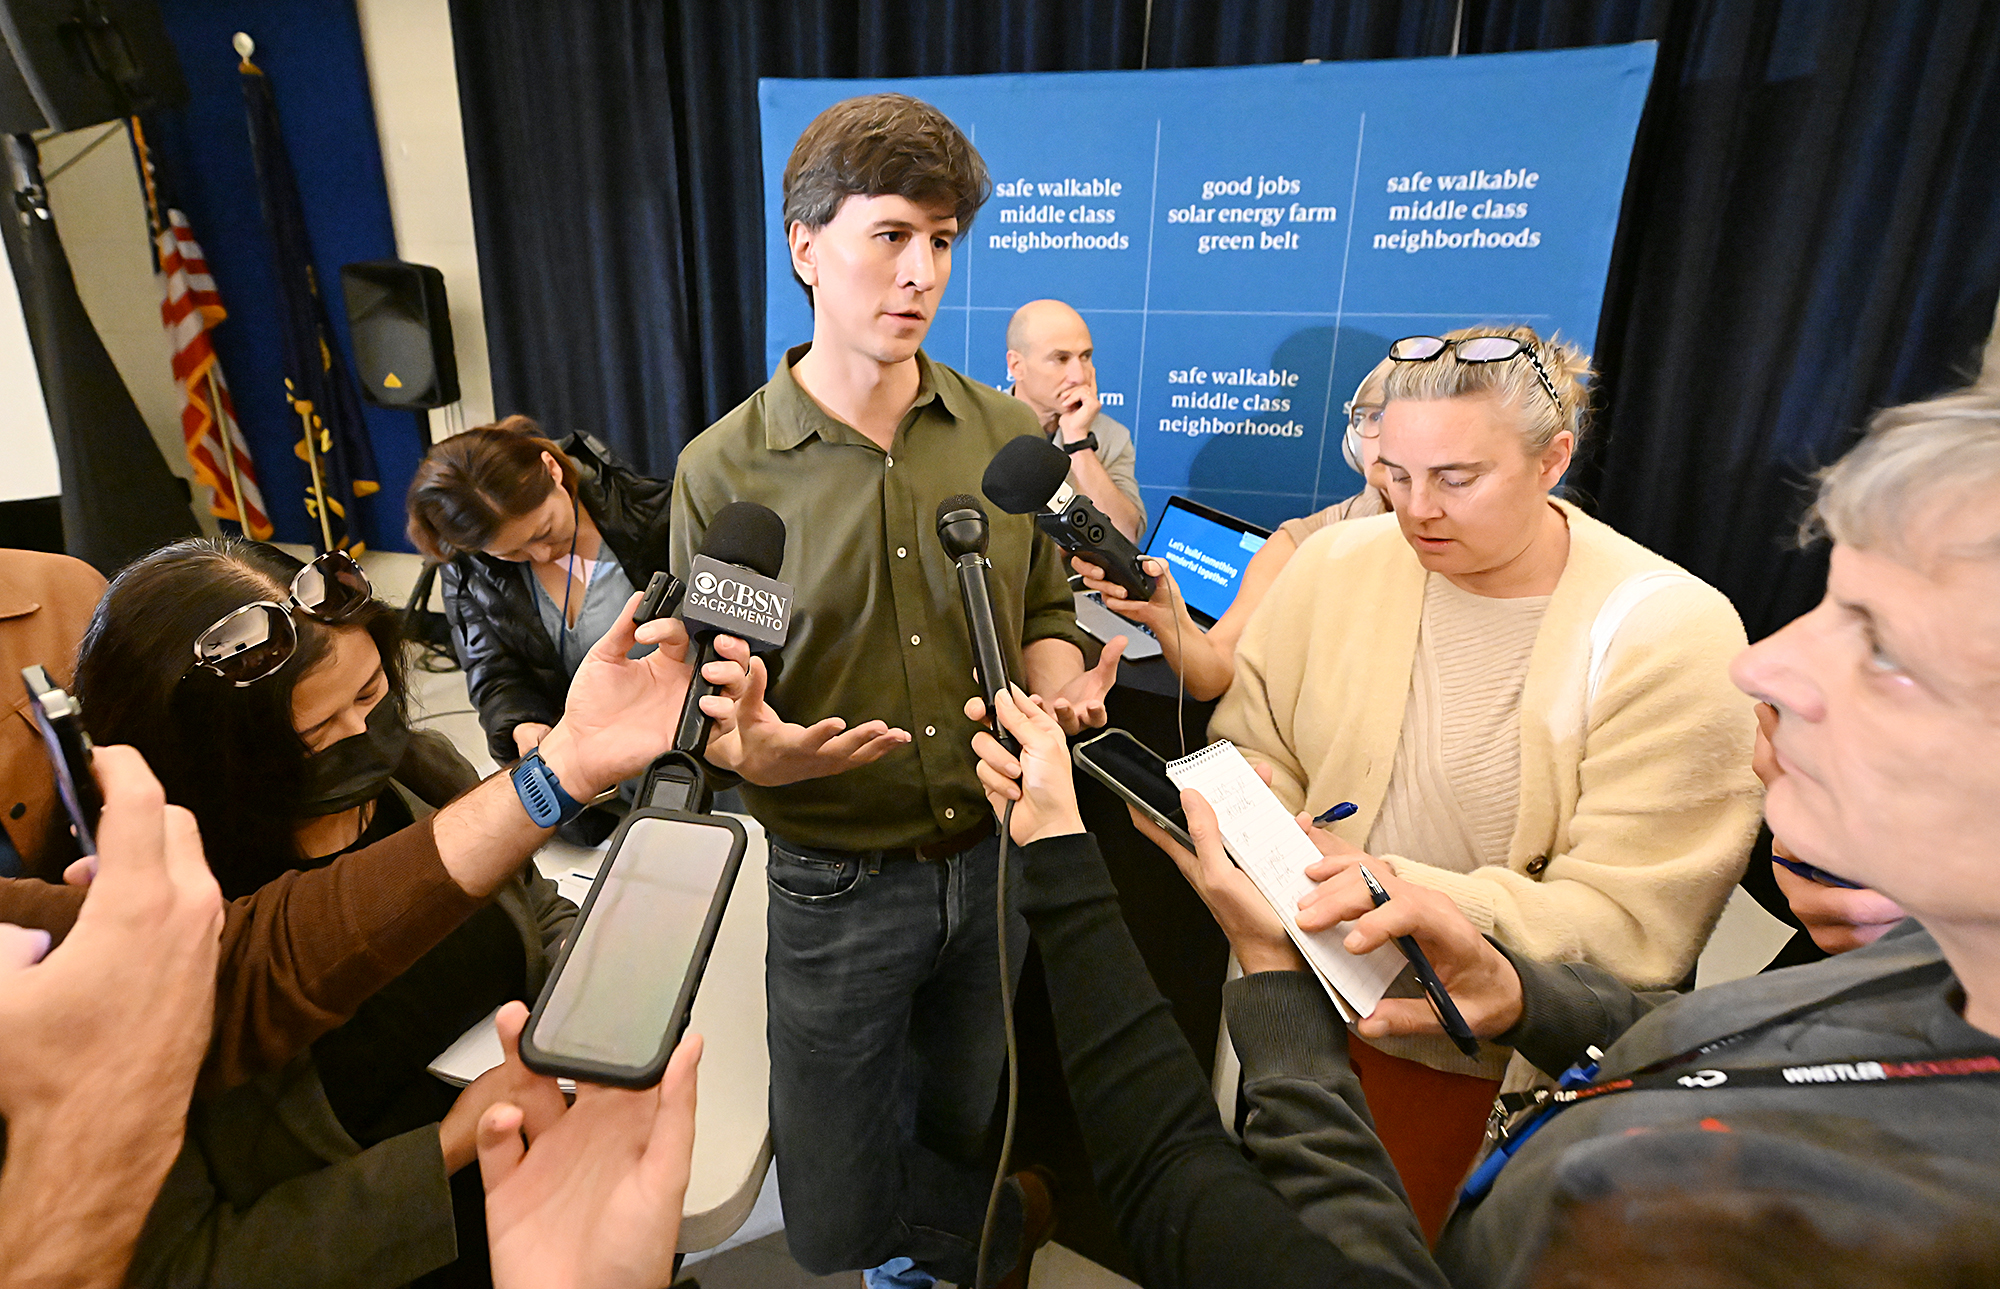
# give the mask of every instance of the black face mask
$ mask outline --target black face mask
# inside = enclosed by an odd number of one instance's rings
[[[326,816],[352,809],[378,797],[403,761],[411,737],[409,729],[395,713],[387,697],[371,710],[364,733],[345,738],[308,757],[306,797],[300,808],[306,816]]]

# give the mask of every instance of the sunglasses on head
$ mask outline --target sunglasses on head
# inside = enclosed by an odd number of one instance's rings
[[[295,654],[299,637],[292,616],[295,611],[323,623],[338,624],[353,618],[372,597],[372,587],[364,571],[347,552],[335,551],[320,555],[300,570],[291,582],[286,602],[257,601],[232,611],[203,631],[193,643],[194,662],[188,670],[205,669],[240,688],[273,674]]]
[[[1505,361],[1524,356],[1533,368],[1542,387],[1560,412],[1563,403],[1533,345],[1511,336],[1482,335],[1450,339],[1433,336],[1411,336],[1392,342],[1388,357],[1399,362],[1421,362],[1434,360],[1450,349],[1460,363],[1479,364]]]

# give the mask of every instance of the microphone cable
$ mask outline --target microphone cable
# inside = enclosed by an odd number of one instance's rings
[[[1177,681],[1176,726],[1181,756],[1185,758],[1189,754],[1185,730],[1185,713],[1186,691],[1185,676],[1186,658],[1183,650],[1182,619],[1185,615],[1184,601],[1179,595],[1177,582],[1166,567],[1163,559],[1162,564],[1170,591],[1170,607],[1173,611],[1176,648],[1176,656],[1181,662],[1175,669]]]
[[[1004,1125],[999,1157],[982,1224],[975,1271],[975,1289],[986,1289],[988,1258],[1001,1194],[1005,1184],[1017,1123],[1019,1083],[1019,1058],[1014,1015],[1014,1002],[1008,951],[1007,863],[1011,844],[1011,823],[1016,801],[1009,800],[1001,815],[996,881],[996,941],[1007,1077]],[[1183,757],[1187,754],[1184,719],[1186,693],[1184,676],[1176,668],[1178,688],[1175,717]],[[1177,585],[1168,577],[1175,613],[1176,654],[1181,657],[1181,605]],[[1025,764],[1020,787],[1025,795]],[[997,712],[989,713],[997,730]]]
[[[996,892],[997,955],[1006,1057],[1007,1084],[1005,1117],[999,1157],[982,1224],[975,1273],[975,1289],[986,1289],[988,1257],[1000,1199],[1005,1182],[1016,1128],[1019,1084],[1019,1061],[1014,1018],[1012,984],[1007,945],[1008,922],[1007,869],[1011,839],[1011,821],[1016,802],[1009,799],[1001,813]],[[1025,764],[1020,787],[1025,796]],[[991,714],[997,730],[997,712]]]

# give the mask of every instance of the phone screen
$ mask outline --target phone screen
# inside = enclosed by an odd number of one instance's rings
[[[1158,813],[1185,830],[1187,823],[1180,801],[1180,793],[1167,776],[1165,760],[1123,730],[1110,730],[1078,748],[1080,754]]]
[[[720,824],[680,819],[634,819],[611,857],[542,1007],[531,1039],[545,1056],[640,1070],[658,1059],[691,969],[701,966],[704,928],[741,844],[737,833]]]

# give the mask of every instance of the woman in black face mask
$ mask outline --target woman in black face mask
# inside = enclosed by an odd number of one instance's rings
[[[106,591],[79,652],[76,689],[93,739],[138,746],[174,802],[193,811],[225,897],[247,895],[288,870],[313,868],[419,822],[478,776],[438,734],[411,731],[405,721],[403,657],[395,611],[374,598],[358,564],[338,551],[305,564],[268,545],[225,539],[178,542],[128,566]],[[463,1031],[506,1000],[535,998],[576,911],[532,866],[284,1071],[194,1106],[183,1156],[162,1196],[133,1265],[133,1283],[202,1282],[222,1273],[191,1268],[289,1264],[297,1283],[486,1284],[483,1196],[474,1162],[476,1121],[490,1103],[535,1094],[502,1072],[460,1092],[427,1073],[426,1066]]]

